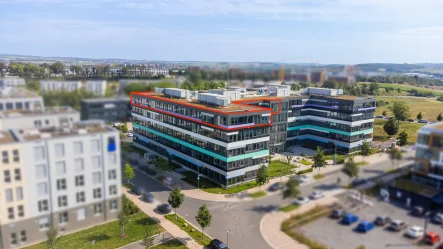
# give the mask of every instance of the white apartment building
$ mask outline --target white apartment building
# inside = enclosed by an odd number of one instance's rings
[[[71,127],[74,122],[80,121],[80,113],[70,107],[52,107],[47,109],[44,111],[14,110],[8,110],[0,111],[0,130],[17,129],[39,128],[58,127],[67,128]]]
[[[29,91],[23,88],[16,88],[8,87],[0,90],[0,111],[7,110],[21,110],[40,111],[44,111],[44,106],[43,99],[35,93]]]
[[[36,243],[46,239],[46,232],[51,226],[59,230],[60,234],[67,233],[93,226],[115,219],[121,207],[120,144],[118,131],[100,122],[80,122],[74,124],[72,128],[50,128],[3,131],[0,140],[1,165],[0,180],[0,223],[1,242],[0,248],[8,249],[13,248],[20,248],[28,244]]]
[[[0,88],[11,87],[23,86],[26,84],[24,79],[17,77],[12,76],[8,77],[0,78]]]
[[[53,91],[57,92],[62,91],[72,92],[73,91],[80,90],[82,86],[81,81],[63,81],[47,80],[43,80],[41,81],[40,82],[40,89],[42,92],[49,91]]]
[[[93,93],[95,95],[100,96],[104,96],[106,91],[107,81],[89,80],[87,81],[86,82],[86,91]]]

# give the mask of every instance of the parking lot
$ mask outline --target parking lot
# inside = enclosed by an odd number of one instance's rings
[[[340,224],[339,220],[326,217],[307,224],[300,228],[305,235],[323,244],[332,249],[356,249],[359,245],[364,245],[366,249],[399,248],[417,249],[430,248],[436,249],[437,245],[432,246],[428,245],[418,245],[418,240],[411,239],[404,236],[407,230],[399,232],[393,232],[384,227],[376,227],[367,233],[361,233],[353,231],[362,220],[374,221],[377,216],[382,215],[388,216],[392,219],[399,219],[404,221],[408,224],[408,228],[411,226],[417,226],[424,227],[424,218],[420,218],[409,215],[407,210],[385,202],[374,201],[374,206],[361,205],[351,212],[360,218],[357,222],[349,226]],[[442,227],[428,222],[428,227],[427,232],[431,231],[443,236],[443,231]]]

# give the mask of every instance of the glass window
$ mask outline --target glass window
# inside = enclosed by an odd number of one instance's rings
[[[67,186],[66,185],[66,179],[58,179],[57,182],[57,190],[66,190]]]
[[[13,245],[17,245],[18,241],[17,242],[17,237],[16,233],[11,233],[10,236],[10,244]]]
[[[82,172],[84,170],[84,166],[83,159],[79,158],[80,159],[76,159],[74,160],[75,168],[75,172],[78,173]]]
[[[62,162],[56,162],[56,174],[57,176],[61,176],[66,174],[66,165],[64,161],[60,161]]]
[[[83,152],[83,145],[81,141],[77,141],[79,142],[74,142],[74,155],[81,155]]]
[[[40,161],[45,159],[45,151],[43,146],[38,146],[40,147],[34,147],[34,157],[35,161]]]
[[[38,182],[37,187],[38,196],[44,196],[48,194],[48,188],[47,183],[39,183]]]
[[[19,201],[23,200],[23,191],[22,187],[17,187],[16,190],[16,197],[17,201]]]
[[[11,207],[7,209],[8,215],[8,219],[14,219],[15,217],[14,212],[14,208]]]
[[[20,162],[19,151],[17,150],[13,150],[13,161],[16,162]]]
[[[59,196],[58,199],[58,206],[61,207],[66,207],[68,204],[67,196]]]
[[[93,156],[92,159],[92,167],[95,168],[101,168],[101,163],[100,156]]]
[[[63,157],[65,155],[64,144],[60,144],[62,143],[58,144],[55,144],[55,157],[58,158]]]
[[[20,204],[17,208],[18,213],[18,217],[24,217],[25,216],[24,213],[24,207],[21,205]]]
[[[108,178],[109,180],[113,180],[117,179],[116,171],[115,169],[113,170],[109,170],[108,173]]]
[[[3,164],[8,164],[9,162],[9,158],[8,151],[2,151],[2,160]]]
[[[6,189],[5,194],[6,192],[6,202],[8,203],[13,202],[13,190],[11,189]]]
[[[117,210],[118,208],[118,204],[117,200],[111,200],[110,203],[110,210],[113,211]]]
[[[22,230],[20,233],[20,238],[21,236],[20,240],[23,244],[24,243],[27,241],[27,235],[25,230]]]
[[[101,215],[103,212],[103,207],[101,203],[97,204],[96,204],[93,206],[94,210],[94,215]]]
[[[116,153],[109,153],[108,156],[108,164],[111,165],[116,165],[117,163],[117,158]]]
[[[112,195],[116,195],[117,193],[117,189],[116,185],[113,185],[109,186],[109,194]]]
[[[45,217],[44,218],[40,218],[39,220],[39,224],[40,230],[47,229],[49,228],[49,218]]]
[[[96,152],[100,152],[100,140],[98,139],[93,139],[95,140],[91,140],[91,152],[96,153]]]
[[[82,209],[78,209],[77,212],[77,219],[78,221],[85,220],[86,218],[86,209],[84,208],[80,208]]]
[[[36,173],[37,179],[39,179],[46,178],[47,176],[46,167],[47,166],[43,164],[41,165],[37,165],[36,168]]]
[[[76,186],[84,186],[84,176],[80,175],[81,176],[76,176],[75,179]]]
[[[94,199],[98,199],[101,198],[102,194],[101,196],[101,188],[97,188],[93,190],[93,197]]]
[[[14,169],[15,176],[15,180],[17,181],[21,181],[21,170],[19,168],[15,168],[17,169]]]
[[[100,172],[97,172],[93,173],[93,184],[98,184],[102,182],[101,175],[101,173]]]
[[[11,182],[11,178],[10,171],[8,170],[4,170],[4,181],[5,183],[9,183]]]
[[[80,192],[76,193],[76,199],[77,203],[81,203],[85,202],[85,193],[83,192]]]
[[[61,212],[63,213],[59,213],[59,222],[60,224],[64,224],[68,223],[69,220],[69,216],[68,212]]]

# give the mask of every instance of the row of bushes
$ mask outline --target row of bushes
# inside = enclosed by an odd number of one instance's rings
[[[304,170],[302,170],[297,172],[297,175],[299,175],[307,173],[313,172],[313,168],[312,167]]]
[[[137,206],[130,200],[124,195],[122,195],[122,205],[123,211],[126,216],[132,215],[138,213],[140,210],[138,206]]]

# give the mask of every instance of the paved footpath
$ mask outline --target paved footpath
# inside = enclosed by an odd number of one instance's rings
[[[184,231],[168,220],[162,215],[156,213],[151,206],[147,203],[143,201],[138,197],[128,192],[127,188],[122,187],[122,192],[132,201],[139,207],[142,212],[146,213],[149,217],[153,218],[158,221],[160,225],[174,237],[181,241],[182,243],[190,249],[201,249],[204,247],[199,244]]]

